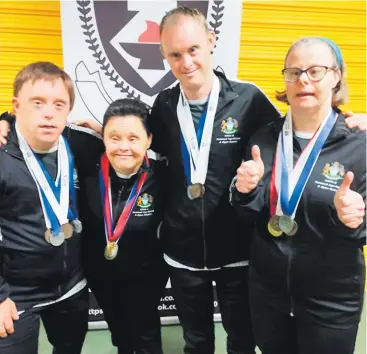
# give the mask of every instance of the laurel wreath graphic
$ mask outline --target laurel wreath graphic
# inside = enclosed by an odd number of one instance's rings
[[[111,81],[113,81],[116,88],[120,89],[120,92],[127,94],[128,98],[140,99],[141,95],[135,93],[135,90],[128,85],[115,70],[111,67],[110,63],[106,62],[107,59],[99,48],[101,46],[97,42],[98,40],[95,35],[96,30],[93,27],[95,26],[91,22],[92,18],[89,14],[91,11],[91,0],[77,0],[78,7],[77,8],[80,14],[79,18],[82,22],[83,34],[87,37],[84,41],[88,44],[88,48],[93,52],[93,56],[96,60],[96,62]],[[223,17],[224,6],[220,6],[223,4],[224,0],[221,1],[214,1],[214,5],[212,7],[213,12],[211,16],[214,20],[209,22],[209,23],[215,34],[218,42],[220,32],[219,28],[222,24],[221,18]]]

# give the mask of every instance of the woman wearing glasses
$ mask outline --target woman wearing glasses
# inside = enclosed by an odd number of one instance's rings
[[[257,343],[263,354],[353,354],[362,306],[365,272],[362,247],[365,242],[365,216],[366,146],[365,133],[346,127],[343,115],[337,107],[346,102],[345,64],[338,46],[328,39],[311,37],[299,40],[292,45],[287,54],[283,71],[286,89],[277,95],[278,100],[289,104],[290,108],[285,118],[272,123],[256,134],[250,142],[247,153],[247,161],[242,163],[231,187],[231,202],[246,217],[256,217],[256,233],[253,239],[250,266],[250,294],[253,324]]]

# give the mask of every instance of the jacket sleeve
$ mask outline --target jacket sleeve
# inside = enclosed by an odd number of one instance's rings
[[[149,126],[151,130],[153,137],[152,142],[151,149],[160,154],[167,156],[168,151],[167,144],[167,129],[162,118],[162,110],[163,112],[162,105],[163,104],[162,95],[164,93],[160,93],[157,97],[154,103],[150,113],[149,120]]]
[[[86,128],[76,126],[72,124],[68,124],[63,132],[63,136],[67,138],[69,144],[74,156],[75,162],[76,167],[79,173],[83,173],[87,171],[91,168],[95,168],[96,161],[98,161],[105,150],[104,145],[102,139],[98,134],[91,130]]]
[[[0,281],[0,302],[4,301],[5,299],[9,297],[10,293],[10,289],[9,286],[3,277],[2,278],[3,272],[3,247],[2,243],[3,241],[3,237],[1,233],[1,227],[0,229]],[[3,198],[2,197],[4,193],[4,180],[1,171],[3,171],[3,168],[2,153],[0,150],[0,213],[2,209],[2,202]],[[5,208],[8,206],[4,206]]]

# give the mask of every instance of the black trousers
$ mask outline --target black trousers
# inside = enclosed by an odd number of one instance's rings
[[[71,297],[52,305],[29,310],[20,315],[18,320],[14,322],[14,333],[5,338],[0,338],[0,354],[38,354],[38,342],[40,322],[41,317],[49,341],[54,347],[53,354],[80,354],[88,327],[89,297],[87,288],[85,288]]]
[[[250,291],[250,303],[256,342],[263,354],[353,354],[358,330],[358,323],[342,328],[337,328],[319,324],[309,319],[299,315],[294,317],[279,305],[283,302],[287,295],[265,285],[264,285],[256,271],[250,268],[250,279],[249,283]]]
[[[168,278],[167,271],[167,266],[163,262],[148,265],[139,269],[132,270],[128,273],[110,274],[94,273],[87,271],[87,277],[89,286],[96,298],[98,303],[102,310],[110,331],[113,345],[119,348],[119,354],[162,354],[161,333],[161,327],[158,306]]]
[[[212,282],[216,281],[216,290],[224,328],[227,333],[227,353],[232,354],[255,354],[255,345],[253,337],[250,315],[248,292],[248,267],[229,267],[213,271],[192,271],[178,268],[170,267],[170,274],[172,289],[180,322],[183,328],[185,343],[184,354],[214,354],[214,348],[213,295],[213,287]]]

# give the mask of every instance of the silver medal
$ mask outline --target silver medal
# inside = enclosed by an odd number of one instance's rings
[[[81,233],[82,231],[82,224],[80,220],[78,219],[74,219],[76,220],[72,220],[71,222],[75,232],[77,233]]]
[[[64,240],[65,240],[65,236],[63,232],[61,230],[58,234],[54,234],[52,231],[50,234],[49,241],[53,246],[57,247],[63,244]]]

